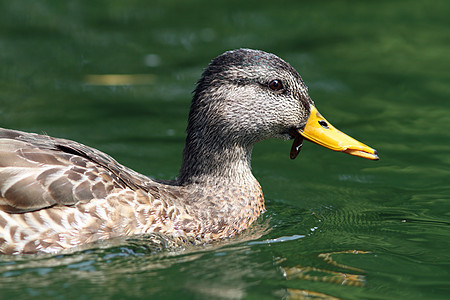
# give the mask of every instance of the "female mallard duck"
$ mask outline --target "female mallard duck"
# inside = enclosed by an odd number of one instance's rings
[[[271,138],[294,139],[290,158],[295,158],[300,150],[304,138],[331,149],[370,159],[378,159],[376,151],[337,130],[321,116],[315,107],[299,74],[287,63],[273,54],[247,49],[225,52],[213,60],[203,74],[196,87],[190,110],[182,164],[179,175],[175,181],[162,181],[151,179],[119,164],[109,156],[97,150],[69,140],[5,129],[0,129],[0,253],[9,254],[44,252],[54,252],[96,241],[117,237],[157,232],[194,243],[213,241],[233,236],[249,227],[264,210],[264,199],[260,185],[252,174],[250,162],[253,145],[262,140]]]

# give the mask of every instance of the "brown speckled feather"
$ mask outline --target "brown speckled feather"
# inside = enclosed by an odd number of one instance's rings
[[[128,187],[134,190],[142,188],[151,181],[149,178],[124,167],[107,155],[99,151],[81,144],[62,139],[57,139],[46,136],[4,129],[0,131],[0,206],[2,210],[9,212],[24,212],[36,210],[55,205],[73,205],[80,201],[85,202],[95,199],[104,199],[115,188],[123,188]]]
[[[215,185],[211,195],[199,185],[192,185],[185,187],[154,181],[119,164],[109,156],[99,151],[71,141],[40,135],[4,129],[0,129],[0,252],[5,254],[43,252],[54,252],[71,247],[114,237],[156,232],[165,234],[169,233],[184,242],[211,241],[234,235],[248,226],[249,222],[255,219],[264,208],[261,190],[259,184],[230,189],[223,185]],[[234,207],[229,200],[242,198],[244,209]],[[222,214],[228,212],[233,213],[236,219],[226,221]],[[225,197],[218,197],[215,193],[222,193]],[[253,194],[261,199],[255,202]],[[190,203],[190,199],[196,199],[195,203]]]

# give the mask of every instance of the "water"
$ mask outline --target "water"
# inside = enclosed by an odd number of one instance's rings
[[[302,74],[319,109],[336,127],[377,149],[382,160],[375,162],[336,153],[307,142],[296,160],[289,160],[290,142],[267,141],[255,146],[253,157],[253,169],[263,188],[268,211],[255,226],[241,237],[215,245],[173,251],[150,248],[144,239],[124,241],[54,256],[0,256],[0,298],[105,299],[149,298],[224,299],[312,299],[447,299],[450,294],[449,242],[450,114],[448,14],[450,7],[447,1],[310,2],[241,1],[211,2],[160,1],[104,2],[58,1],[25,2],[19,1],[0,1],[0,126],[73,139],[109,153],[120,162],[149,176],[167,179],[175,177],[180,164],[189,102],[194,84],[211,58],[227,50],[242,47],[258,48],[275,53],[289,62]],[[105,74],[134,76],[124,77],[94,77]]]

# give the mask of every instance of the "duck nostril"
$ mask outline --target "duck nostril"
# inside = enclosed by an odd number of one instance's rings
[[[325,129],[329,129],[328,124],[327,122],[323,120],[319,120],[318,123]]]

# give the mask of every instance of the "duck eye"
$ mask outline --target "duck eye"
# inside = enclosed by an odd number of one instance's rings
[[[268,87],[269,85],[269,88],[275,91],[278,91],[282,89],[283,87],[283,85],[280,80],[272,80],[271,82],[270,80]]]

